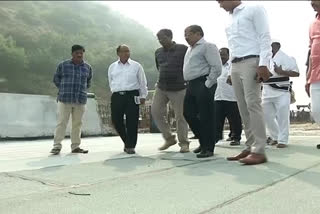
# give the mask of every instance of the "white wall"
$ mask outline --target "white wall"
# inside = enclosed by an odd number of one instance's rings
[[[57,103],[55,97],[39,95],[13,94],[6,93],[0,93],[0,137],[3,138],[37,137],[53,136],[57,119]],[[86,108],[87,108],[83,119],[82,133],[86,135],[98,135],[103,133],[101,121],[97,109],[97,103],[95,99],[89,98]],[[68,136],[70,132],[70,123],[69,123],[67,134]]]

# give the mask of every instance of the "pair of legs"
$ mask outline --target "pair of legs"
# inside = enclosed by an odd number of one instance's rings
[[[58,119],[56,128],[54,136],[54,147],[51,153],[55,154],[59,154],[60,151],[62,147],[61,141],[65,138],[66,131],[70,116],[71,116],[72,120],[71,141],[71,149],[73,152],[82,153],[87,153],[87,150],[83,150],[79,148],[81,141],[81,132],[82,120],[85,110],[85,105],[81,104],[70,104],[66,103],[58,102]]]
[[[139,112],[139,105],[135,103],[134,96],[139,96],[139,90],[135,90],[133,91],[122,92],[120,93],[116,92],[112,94],[111,99],[111,112],[112,122],[116,131],[117,131],[125,146],[124,151],[131,154],[135,153],[134,149],[137,143],[138,128]],[[124,121],[124,115],[125,117],[125,124]]]
[[[311,103],[311,110],[313,119],[317,122],[316,123],[320,124],[320,82],[315,82],[317,83],[312,83],[310,87]],[[317,148],[320,149],[320,144],[319,145],[318,143]]]
[[[190,81],[189,82],[184,102],[184,114],[185,118],[194,134],[199,137],[199,141],[201,149],[201,153],[196,157],[207,157],[212,156],[214,151],[216,139],[216,129],[214,121],[215,121],[215,114],[214,95],[216,88],[216,84],[209,89],[205,85],[206,77],[203,77]]]
[[[175,136],[172,133],[169,125],[166,119],[167,113],[167,105],[169,101],[172,105],[174,111],[176,122],[178,139],[180,143],[179,144],[181,148],[181,152],[189,152],[188,129],[188,125],[183,115],[183,104],[186,92],[186,89],[177,91],[166,91],[162,90],[157,87],[155,90],[155,92],[151,109],[152,116],[157,126],[161,132],[165,142],[164,146],[159,149],[162,150],[169,148],[172,145],[176,144]]]
[[[259,58],[249,58],[236,63],[232,63],[232,73],[231,71],[232,84],[236,97],[241,117],[244,124],[244,129],[247,141],[245,150],[237,156],[228,158],[228,160],[238,160],[245,164],[258,164],[266,162],[265,149],[267,137],[266,138],[266,133],[264,117],[261,102],[261,84],[256,82],[256,78],[259,62]]]
[[[241,138],[242,128],[242,123],[240,114],[238,109],[237,102],[226,101],[218,100],[220,101],[215,101],[216,109],[217,139],[218,140],[223,139],[223,132],[225,120],[227,117],[229,122],[231,132],[228,136],[235,142],[240,142]]]
[[[281,148],[285,147],[288,143],[289,136],[290,116],[290,92],[283,92],[281,95],[276,97],[263,99],[262,105],[263,105],[264,116],[265,118],[268,137],[269,137],[273,140],[278,142],[278,147]]]

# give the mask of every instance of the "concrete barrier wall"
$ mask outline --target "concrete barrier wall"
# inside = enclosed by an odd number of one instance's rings
[[[44,137],[53,136],[57,119],[57,103],[55,97],[38,95],[12,94],[8,93],[0,93],[0,138],[16,138],[39,137]],[[86,106],[87,108],[83,120],[82,134],[87,135],[96,135],[105,134],[103,130],[100,118],[97,109],[97,103],[95,99],[89,98]],[[70,133],[70,122],[69,122],[67,134],[68,136]]]

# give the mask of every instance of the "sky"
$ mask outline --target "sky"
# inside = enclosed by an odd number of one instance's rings
[[[173,39],[178,43],[187,44],[184,39],[184,28],[193,24],[201,25],[205,34],[204,38],[209,42],[215,43],[219,48],[228,46],[225,32],[225,28],[230,20],[229,14],[222,9],[216,1],[106,1],[98,2],[108,6],[112,9],[119,12],[123,15],[136,21],[152,31],[154,35],[162,28],[170,28],[173,32]],[[270,30],[272,38],[280,40],[283,51],[296,59],[301,75],[297,78],[292,78],[293,84],[293,88],[296,94],[297,105],[308,104],[310,101],[304,90],[307,52],[309,43],[308,40],[308,33],[309,27],[315,17],[315,13],[312,8],[309,1],[246,1],[245,4],[256,4],[263,5],[267,11],[269,19]]]

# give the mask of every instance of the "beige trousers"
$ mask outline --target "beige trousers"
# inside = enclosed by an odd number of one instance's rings
[[[79,146],[81,142],[81,132],[82,120],[85,110],[85,105],[81,104],[67,104],[60,102],[58,102],[58,119],[56,128],[54,136],[54,148],[56,148],[61,149],[62,147],[61,143],[65,136],[66,131],[68,123],[71,114],[72,120],[71,143],[71,149],[73,150],[79,147]]]
[[[175,115],[177,127],[177,132],[178,138],[180,145],[185,144],[189,144],[188,137],[188,125],[183,115],[183,106],[186,90],[174,91],[164,91],[156,87],[152,105],[151,112],[157,126],[162,133],[164,139],[166,140],[173,136],[169,125],[166,119],[167,111],[167,105],[169,101],[171,102]]]
[[[264,154],[267,139],[266,134],[266,130],[265,125],[264,116],[261,103],[261,84],[257,83],[255,79],[258,67],[259,59],[257,58],[252,58],[236,63],[232,63],[232,71],[231,73],[232,83],[237,100],[238,105],[241,117],[243,121],[244,125],[245,134],[247,139],[246,145],[246,149],[254,153]]]

